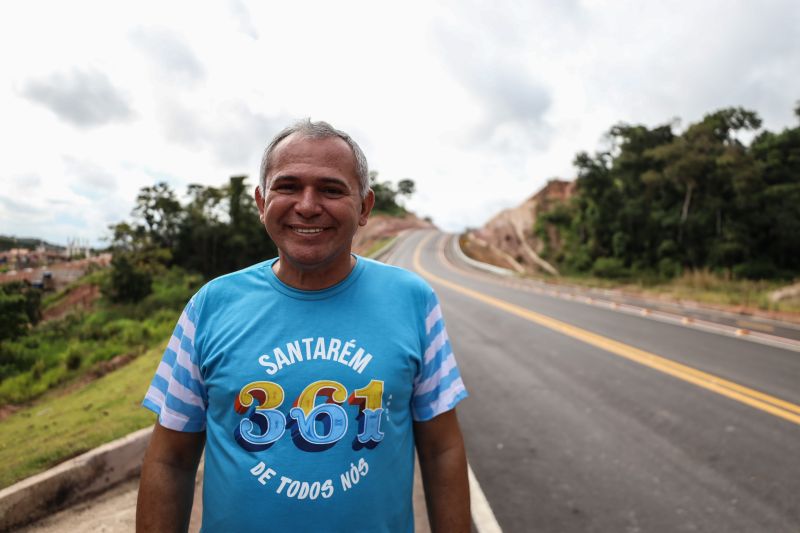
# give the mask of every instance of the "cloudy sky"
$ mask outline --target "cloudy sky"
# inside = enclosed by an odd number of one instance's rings
[[[241,0],[222,2],[4,2],[0,8],[0,234],[41,237],[61,244],[74,237],[101,245],[109,224],[129,217],[138,188],[164,180],[182,194],[190,182],[221,186],[231,175],[248,174],[254,186],[261,152],[271,136],[294,118],[324,119],[351,133],[366,151],[371,167],[387,180],[414,179],[419,190],[408,206],[451,231],[482,224],[500,209],[518,204],[552,177],[572,178],[575,152],[602,148],[604,132],[619,121],[658,125],[679,117],[685,125],[720,107],[739,105],[758,111],[768,129],[779,130],[797,123],[792,110],[800,95],[800,3],[795,0],[698,0],[661,2],[582,0],[494,2],[261,2]]]

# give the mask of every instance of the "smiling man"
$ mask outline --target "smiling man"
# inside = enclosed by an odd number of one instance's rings
[[[255,196],[261,220],[279,250],[279,257],[210,281],[190,301],[181,316],[143,404],[159,415],[143,465],[137,509],[137,531],[185,531],[188,527],[196,471],[202,450],[206,449],[203,500],[203,531],[414,531],[412,496],[414,448],[418,452],[432,530],[445,532],[470,531],[469,497],[464,446],[454,407],[466,394],[449,342],[436,295],[424,281],[410,272],[353,255],[350,247],[357,227],[366,224],[374,203],[365,155],[351,137],[325,123],[304,120],[280,132],[266,148]]]

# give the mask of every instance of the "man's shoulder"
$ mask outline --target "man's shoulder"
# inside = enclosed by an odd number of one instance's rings
[[[359,260],[365,262],[365,274],[364,279],[371,283],[381,284],[402,290],[417,291],[424,293],[432,291],[431,287],[422,277],[415,273],[398,266],[391,265],[367,258],[360,257]]]

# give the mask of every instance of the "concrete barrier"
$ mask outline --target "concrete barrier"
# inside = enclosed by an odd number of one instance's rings
[[[461,248],[459,240],[459,235],[455,235],[451,237],[451,248],[454,255],[461,261],[477,269],[494,274],[509,277],[515,277],[516,273],[511,270],[475,260],[466,255]]]
[[[43,473],[30,477],[0,491],[0,531],[6,531],[25,525],[92,496],[106,491],[111,486],[139,475],[143,457],[152,433],[152,427],[148,427],[69,460]]]

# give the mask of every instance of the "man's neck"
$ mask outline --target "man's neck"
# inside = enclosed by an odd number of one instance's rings
[[[272,269],[278,279],[285,284],[293,288],[306,291],[321,290],[334,286],[346,278],[357,263],[356,258],[349,254],[349,261],[336,263],[311,269],[306,269],[301,265],[293,264],[288,259],[281,257],[273,263]]]

